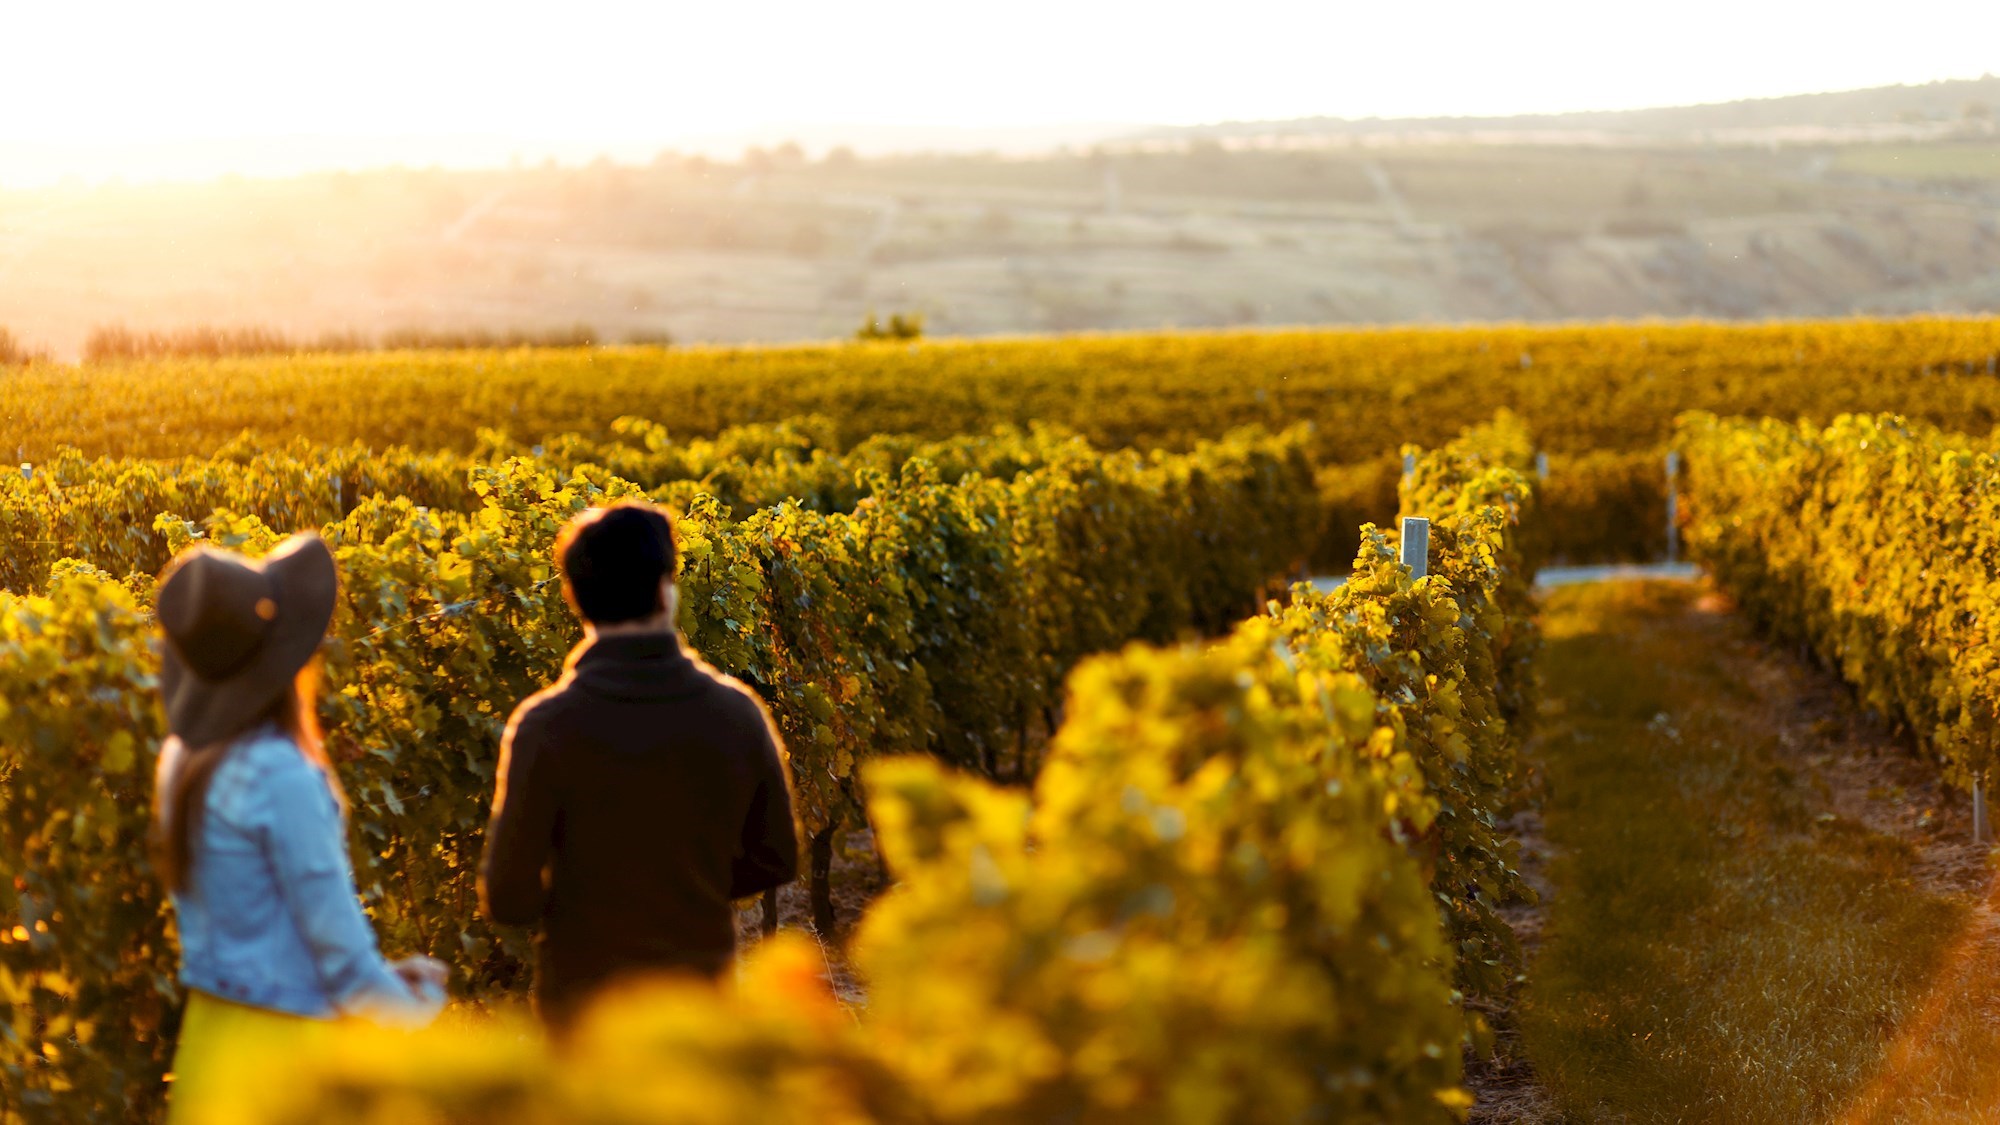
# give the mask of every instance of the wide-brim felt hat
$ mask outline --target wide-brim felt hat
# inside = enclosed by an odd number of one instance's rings
[[[163,632],[161,688],[169,731],[189,747],[207,746],[239,735],[264,716],[317,651],[334,614],[338,591],[338,570],[329,546],[315,533],[296,534],[259,561],[231,551],[202,547],[182,553],[163,575],[155,602]]]

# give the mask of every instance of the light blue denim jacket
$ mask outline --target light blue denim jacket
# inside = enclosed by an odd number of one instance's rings
[[[437,1012],[438,999],[417,999],[380,954],[372,928],[358,902],[340,807],[325,773],[274,725],[247,733],[231,748],[212,776],[184,890],[173,895],[182,952],[181,983],[237,1003],[318,1019],[352,1014],[393,1023],[423,1023]],[[170,745],[160,765],[166,777],[178,748]]]

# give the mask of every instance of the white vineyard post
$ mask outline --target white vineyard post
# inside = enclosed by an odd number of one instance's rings
[[[1402,479],[1405,485],[1414,474],[1416,458],[1414,453],[1405,452],[1403,456],[1402,471]]]
[[[1977,845],[1987,844],[1992,840],[1984,791],[1984,772],[1975,774],[1973,792],[1973,842]]]
[[[1429,536],[1429,520],[1423,517],[1404,517],[1401,522],[1401,562],[1410,569],[1412,580],[1427,576]]]
[[[1670,565],[1678,562],[1679,545],[1677,480],[1680,469],[1680,454],[1676,451],[1669,451],[1666,458],[1666,512],[1668,549],[1667,561]]]
[[[1548,454],[1544,451],[1535,453],[1535,469],[1539,480],[1547,481],[1549,473],[1549,461]]]

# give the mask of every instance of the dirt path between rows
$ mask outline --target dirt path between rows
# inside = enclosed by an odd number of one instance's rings
[[[1467,1059],[1466,1082],[1477,1100],[1468,1120],[1479,1125],[1538,1125],[1563,1119],[1547,1087],[1540,1081],[1528,1056],[1518,1023],[1503,1007],[1477,1004],[1494,1029],[1496,1042],[1491,1057],[1471,1057]],[[1555,890],[1548,871],[1554,849],[1544,836],[1540,809],[1528,808],[1514,814],[1504,826],[1522,847],[1519,871],[1537,897],[1535,902],[1518,901],[1505,904],[1500,912],[1513,930],[1530,964],[1539,949],[1547,911]]]
[[[1530,983],[1517,1011],[1494,1011],[1499,1051],[1467,1068],[1481,1125],[1597,1120],[1914,1122],[2000,1120],[2000,910],[1986,848],[1971,844],[1969,803],[1840,681],[1793,650],[1759,640],[1718,594],[1685,584],[1623,583],[1546,594],[1552,633],[1540,728],[1528,758],[1560,783],[1547,807],[1518,815],[1511,826],[1524,844],[1523,870],[1543,902],[1511,905],[1507,915],[1528,954]],[[1588,822],[1575,806],[1603,784],[1638,817],[1652,810],[1684,820],[1651,836],[1635,818]],[[1623,869],[1603,851],[1628,844],[1642,853]],[[1648,932],[1589,932],[1614,921],[1635,923]],[[1854,936],[1843,934],[1842,910],[1852,911]],[[1593,854],[1564,856],[1561,844]]]

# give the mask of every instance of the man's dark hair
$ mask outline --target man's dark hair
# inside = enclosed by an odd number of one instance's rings
[[[644,502],[623,502],[584,512],[564,528],[557,541],[556,554],[567,600],[583,619],[598,626],[646,619],[662,610],[661,580],[675,576],[677,549],[672,519],[658,507]]]

